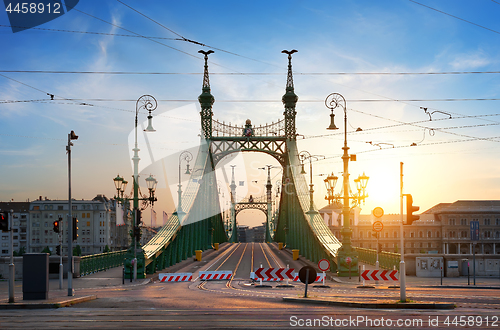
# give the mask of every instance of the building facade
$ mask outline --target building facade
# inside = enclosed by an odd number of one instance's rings
[[[28,222],[29,222],[29,202],[0,202],[0,211],[13,211],[12,218],[13,216],[13,254],[21,254],[28,251],[27,250]],[[0,243],[1,241],[0,257],[5,257],[10,256],[10,232],[0,232]]]
[[[500,201],[457,201],[453,203],[441,203],[422,213],[419,220],[414,221],[412,225],[403,225],[404,235],[405,254],[446,254],[468,255],[472,254],[474,245],[476,254],[500,254]],[[400,253],[400,214],[390,214],[377,218],[372,215],[361,215],[354,209],[351,217],[352,241],[353,246],[372,249],[377,249],[377,245],[381,251]],[[326,223],[337,238],[342,242],[341,231],[343,223],[339,205],[332,204],[320,210]],[[475,242],[471,241],[470,226],[470,221],[479,221],[479,240]],[[377,235],[373,228],[374,221],[382,221],[383,229]]]
[[[72,200],[72,215],[78,219],[78,237],[73,246],[80,246],[82,255],[96,254],[104,252],[107,245],[110,250],[119,250],[127,248],[129,246],[122,246],[129,241],[121,239],[124,235],[128,236],[128,230],[120,226],[116,227],[116,201],[101,195],[97,195],[93,200]],[[68,237],[68,224],[69,204],[67,200],[56,200],[44,199],[40,198],[30,203],[29,210],[29,228],[27,232],[28,247],[26,252],[41,252],[46,246],[55,255],[57,245],[62,241],[62,251],[63,255],[68,253],[67,249]],[[61,224],[60,231],[61,236],[53,231],[53,224],[55,220],[59,220]]]

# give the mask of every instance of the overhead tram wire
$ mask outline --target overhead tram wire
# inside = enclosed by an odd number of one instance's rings
[[[236,56],[240,57],[272,66],[277,67],[281,67],[270,63],[252,58],[245,56],[232,52],[205,44],[200,42],[189,39],[176,32],[162,24],[132,7],[126,4],[120,0],[116,0],[120,3],[137,13],[158,25],[176,35],[181,39],[175,39],[178,40],[188,42],[199,45],[205,47],[214,49],[223,52]]]
[[[426,5],[419,2],[413,0],[409,0],[409,1],[419,5],[435,11],[440,13],[454,18],[465,22],[470,24],[481,28],[497,34],[500,34],[500,32],[486,27],[470,21],[464,19],[448,13],[437,9]]]
[[[7,73],[13,73],[58,74],[94,74],[117,75],[203,75],[203,72],[160,72],[128,71],[92,71],[58,70],[0,70],[0,72]],[[456,75],[479,74],[500,74],[500,71],[445,71],[443,72],[294,72],[293,75],[312,76],[343,75]],[[278,73],[274,72],[211,72],[210,75],[221,75],[236,76],[234,75],[247,76],[255,75],[262,76],[286,76],[286,72],[282,72]]]

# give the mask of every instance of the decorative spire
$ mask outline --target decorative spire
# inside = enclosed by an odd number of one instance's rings
[[[282,53],[288,54],[288,61],[289,59],[288,68],[287,81],[286,88],[287,92],[289,90],[294,90],[293,82],[292,67],[291,61],[292,57],[292,54],[298,52],[296,49],[290,51],[284,50],[283,49]]]
[[[292,63],[291,65],[292,54],[298,52],[295,49],[290,51],[284,50],[283,49],[282,53],[288,54],[288,69],[287,78],[286,91],[282,98],[285,109],[284,116],[285,114],[285,136],[290,139],[296,139],[295,117],[296,113],[295,108],[298,100],[298,96],[294,92],[293,78],[292,71]]]
[[[201,107],[201,113],[200,111],[201,119],[202,131],[205,138],[211,138],[212,134],[212,118],[213,114],[212,110],[212,106],[215,100],[211,92],[209,80],[208,65],[208,55],[215,52],[211,50],[207,51],[200,50],[199,53],[204,54],[205,65],[204,66],[204,74],[202,90],[202,94],[198,97]]]
[[[206,51],[200,50],[198,53],[204,54],[205,65],[204,66],[204,71],[203,86],[202,90],[205,91],[207,88],[209,93],[210,91],[209,75],[208,70],[208,55],[215,52],[212,50]]]

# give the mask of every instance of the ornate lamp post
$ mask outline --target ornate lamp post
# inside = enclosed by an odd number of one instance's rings
[[[317,213],[317,211],[314,211],[313,200],[313,192],[314,194],[312,176],[313,176],[312,165],[312,159],[319,160],[321,156],[324,160],[325,156],[321,155],[312,155],[307,151],[303,150],[305,151],[303,151],[299,153],[299,157],[302,163],[302,167],[301,174],[306,174],[305,170],[304,169],[304,164],[303,162],[309,158],[310,170],[310,208],[308,212],[312,215],[313,213]]]
[[[186,170],[185,174],[191,174],[189,166],[189,162],[193,159],[193,155],[188,151],[183,151],[179,156],[179,170],[178,197],[178,202],[177,211],[176,211],[180,222],[181,220],[182,222],[182,218],[185,214],[182,209],[182,194],[181,175],[181,163],[183,159],[187,164],[186,165]]]
[[[342,158],[343,162],[343,206],[342,210],[343,218],[343,227],[341,231],[342,237],[342,247],[339,249],[337,257],[338,263],[338,276],[358,276],[358,262],[356,252],[352,249],[351,240],[352,232],[350,228],[350,204],[349,199],[353,199],[353,206],[359,205],[366,198],[365,191],[368,179],[366,175],[361,176],[357,179],[356,183],[360,185],[360,189],[357,194],[350,196],[348,164],[350,159],[355,160],[355,156],[348,154],[349,147],[347,145],[347,112],[345,99],[341,94],[335,93],[331,93],[325,100],[325,104],[327,108],[331,109],[330,117],[331,121],[330,125],[327,129],[333,130],[338,129],[335,125],[334,120],[334,109],[341,107],[344,112],[344,139],[343,154]],[[333,197],[333,193],[334,183],[331,188]],[[333,184],[334,178],[331,178]],[[350,272],[352,268],[354,271]]]
[[[133,231],[134,261],[133,259],[134,269],[134,279],[137,279],[137,248],[141,234],[140,228],[141,218],[141,211],[139,208],[139,200],[145,201],[146,204],[150,203],[152,206],[157,199],[154,194],[156,188],[157,180],[150,175],[146,180],[149,193],[149,197],[139,197],[139,184],[138,180],[139,176],[138,169],[139,160],[140,160],[138,153],[140,150],[138,147],[137,136],[138,114],[141,109],[147,110],[149,112],[148,117],[148,127],[143,131],[148,132],[156,132],[152,126],[152,117],[151,112],[155,110],[157,106],[156,99],[150,95],[143,95],[136,101],[135,128],[135,144],[133,150],[135,155],[132,157],[134,170],[133,179],[133,197],[131,198],[124,197],[124,193],[127,183],[124,179],[119,176],[113,179],[117,193],[116,199],[121,202],[127,202],[133,199],[133,222],[134,226]],[[144,267],[144,262],[141,266]]]

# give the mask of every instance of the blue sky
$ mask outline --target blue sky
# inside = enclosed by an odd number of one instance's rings
[[[157,24],[117,1],[82,1],[70,12],[37,28],[102,33],[97,34],[31,29],[12,34],[6,12],[0,14],[0,103],[0,170],[2,174],[0,200],[26,201],[43,196],[53,199],[67,199],[67,134],[73,129],[80,137],[73,148],[73,197],[87,200],[97,194],[114,195],[113,176],[131,176],[129,136],[134,124],[135,101],[143,94],[153,95],[158,101],[154,122],[157,136],[154,148],[163,155],[179,153],[187,145],[198,145],[197,97],[201,91],[203,62],[198,50],[214,49],[210,63],[212,93],[215,97],[214,118],[242,125],[248,117],[255,124],[265,124],[282,118],[287,59],[282,49],[298,49],[293,58],[295,91],[298,96],[297,123],[299,149],[326,156],[327,160],[316,162],[314,171],[315,201],[319,207],[326,205],[322,174],[342,172],[341,156],[343,143],[341,114],[337,113],[338,132],[327,131],[329,111],[323,103],[327,95],[336,91],[347,99],[350,152],[358,155],[358,161],[350,164],[351,179],[364,172],[370,177],[367,200],[361,213],[368,213],[378,205],[390,213],[399,213],[399,162],[405,162],[405,193],[412,193],[415,204],[424,210],[440,202],[452,202],[459,199],[497,199],[500,195],[499,150],[499,101],[478,99],[500,99],[500,73],[422,75],[393,73],[489,72],[500,71],[500,3],[492,0],[348,1],[185,1],[122,1],[165,27]],[[266,164],[276,164],[275,160],[260,154],[244,154],[246,167],[238,175],[247,182],[244,192],[259,194],[262,183],[253,185],[251,181],[265,180],[265,171],[255,170]],[[157,212],[172,212],[174,203],[163,180],[159,188],[160,202],[155,205]],[[7,70],[20,70],[164,73],[177,74],[150,74],[14,73]],[[173,157],[168,166],[169,185],[175,185],[177,161]],[[180,36],[211,46],[205,47],[174,39]],[[155,39],[109,35],[134,33]],[[191,127],[184,132],[172,134],[183,123]],[[148,164],[144,145],[140,155],[144,166]],[[146,114],[140,113],[140,121],[146,120]],[[355,127],[363,128],[362,132],[352,132]],[[54,102],[45,93],[55,94]],[[144,171],[159,170],[153,166]],[[429,116],[420,107],[428,108]]]

